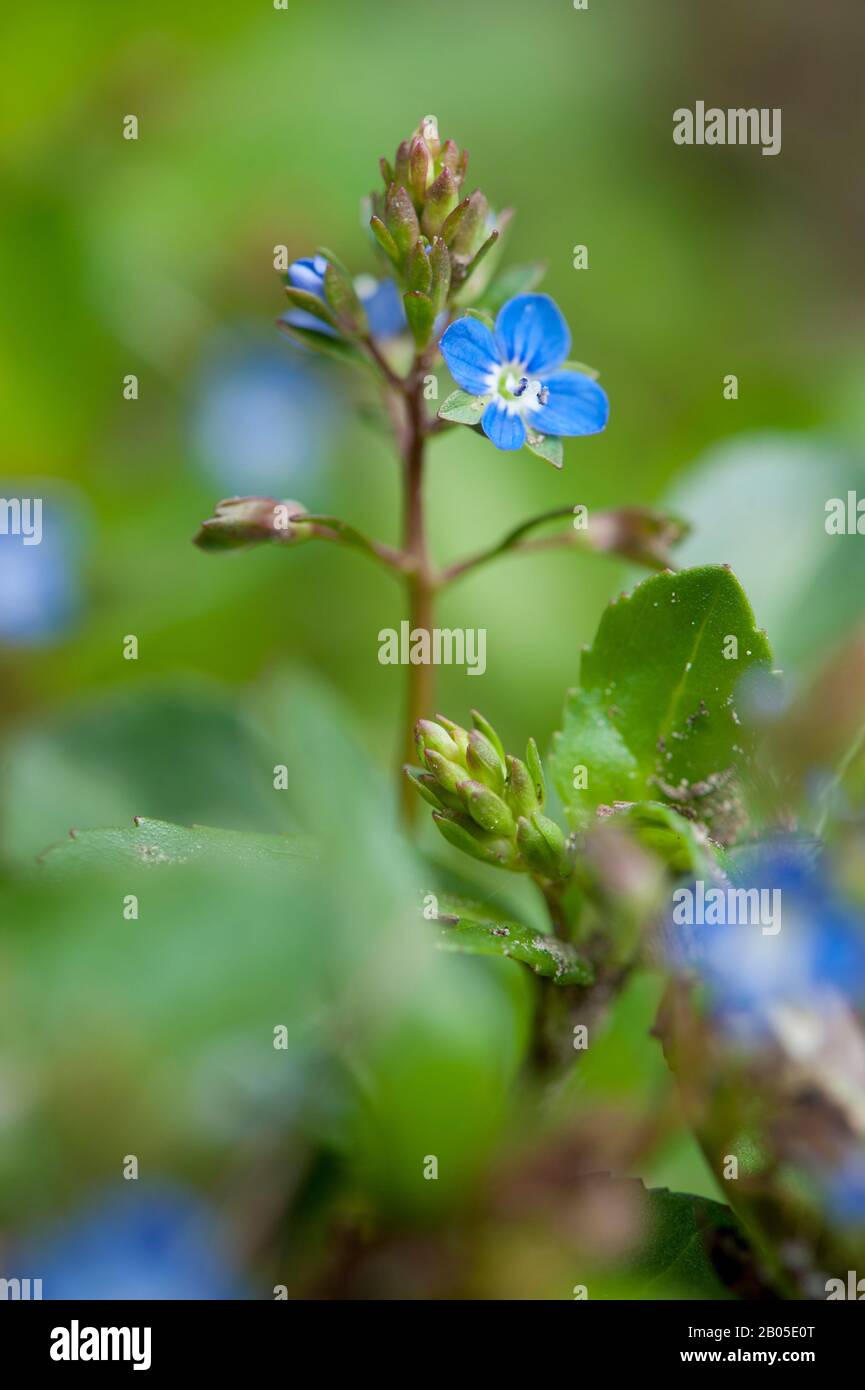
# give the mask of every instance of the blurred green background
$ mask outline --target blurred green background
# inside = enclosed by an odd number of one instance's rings
[[[133,1],[10,12],[3,21],[4,49],[14,56],[0,93],[4,217],[0,229],[5,309],[0,335],[1,493],[45,498],[46,543],[27,552],[0,536],[0,718],[3,722],[0,843],[7,858],[24,863],[72,827],[128,824],[134,815],[267,831],[294,827],[298,789],[284,806],[269,779],[282,745],[262,739],[260,715],[287,664],[307,674],[306,699],[329,686],[375,765],[388,770],[398,744],[403,671],[378,664],[378,631],[403,617],[402,596],[390,577],[334,546],[205,556],[190,540],[219,497],[259,492],[294,498],[392,542],[399,526],[398,469],[388,444],[357,414],[363,391],[336,368],[300,357],[272,326],[285,307],[272,249],[284,242],[293,258],[331,245],[356,273],[377,269],[359,205],[378,180],[377,162],[429,112],[471,155],[468,182],[516,213],[503,262],[547,261],[545,284],[572,325],[574,356],[598,368],[612,405],[605,434],[567,443],[560,475],[530,454],[503,455],[466,430],[436,442],[427,480],[433,548],[443,562],[491,541],[532,513],[567,504],[671,503],[696,524],[682,559],[732,561],[794,682],[862,614],[865,571],[855,537],[825,536],[824,500],[865,484],[861,127],[861,5],[839,2],[824,26],[807,0],[698,6],[687,0],[639,0],[576,11],[569,1],[321,6]],[[512,746],[533,733],[545,748],[605,601],[635,577],[615,561],[560,553],[498,561],[453,589],[442,602],[442,625],[487,628],[486,678],[442,669],[438,706],[458,720],[479,704]],[[672,143],[672,110],[700,99],[721,106],[781,106],[784,148],[776,159],[753,148],[679,148]],[[502,1048],[523,1008],[509,984],[485,1020]],[[494,977],[460,974],[469,999]],[[687,1157],[689,1191],[711,1182]],[[138,115],[139,140],[121,138],[125,115]],[[125,635],[139,637],[139,660],[122,660]],[[138,375],[140,399],[123,400],[123,378]],[[739,377],[739,400],[723,399],[726,374]],[[589,269],[572,268],[575,245],[587,245]]]

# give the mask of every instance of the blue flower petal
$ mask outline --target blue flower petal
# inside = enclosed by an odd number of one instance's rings
[[[571,342],[570,332],[561,311],[551,298],[544,294],[525,294],[513,298],[502,307],[496,321],[496,343],[500,358],[505,363],[515,362],[522,365],[529,374],[537,376],[548,372],[558,366],[567,358]]]
[[[522,448],[526,438],[526,429],[523,420],[519,414],[509,411],[502,399],[496,398],[485,409],[481,422],[483,431],[495,446],[502,450],[516,450]]]
[[[464,317],[451,324],[441,339],[440,349],[451,374],[460,387],[473,395],[483,395],[490,391],[490,375],[497,371],[499,363],[492,332],[483,322],[476,318]]]
[[[593,379],[578,371],[563,369],[544,378],[542,383],[549,391],[548,403],[532,414],[530,420],[532,427],[544,434],[559,436],[570,436],[591,434],[603,430],[607,422],[609,411],[609,403],[605,392]]]
[[[288,275],[289,285],[323,298],[324,274],[327,264],[323,257],[316,256],[309,258],[303,258],[295,261],[289,266]]]
[[[282,315],[281,320],[291,326],[335,338],[339,337],[339,333],[334,327],[304,310],[293,308]]]
[[[359,292],[361,300],[366,311],[369,325],[373,337],[382,340],[398,336],[408,328],[402,297],[393,280],[383,279],[365,294],[362,287]]]

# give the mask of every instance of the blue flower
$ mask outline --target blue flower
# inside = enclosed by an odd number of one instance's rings
[[[407,323],[402,299],[394,282],[387,279],[377,281],[373,276],[358,276],[355,282],[355,288],[366,311],[371,334],[375,338],[383,341],[399,335],[407,329]],[[324,280],[327,262],[324,257],[318,255],[293,261],[287,272],[290,285],[314,295],[325,303]],[[293,307],[283,315],[283,321],[291,326],[335,337],[339,336],[337,329],[304,310]]]
[[[845,1228],[865,1226],[865,1158],[860,1151],[851,1146],[842,1157],[840,1162],[824,1178],[824,1199],[828,1212],[834,1221]]]
[[[80,564],[82,510],[74,499],[55,498],[40,501],[40,537],[38,543],[30,543],[21,535],[0,532],[0,645],[37,646],[60,640],[79,618],[83,604]],[[2,495],[8,498],[33,493],[32,483],[2,486]]]
[[[293,287],[314,295],[324,302],[324,277],[328,262],[322,257],[317,255],[309,258],[302,258],[293,262],[288,269],[288,282]],[[294,307],[283,316],[284,321],[293,326],[321,333],[331,337],[338,337],[337,330],[312,314]]]
[[[771,1031],[774,1012],[785,1005],[824,1013],[844,1000],[855,1006],[865,1002],[865,926],[858,912],[839,896],[821,868],[809,861],[808,847],[794,841],[776,843],[769,850],[744,856],[734,869],[737,889],[765,891],[767,907],[774,892],[777,931],[764,932],[760,924],[739,920],[718,925],[668,926],[668,945],[675,964],[695,967],[708,985],[712,1010],[720,1024],[750,1042]]]
[[[202,365],[201,381],[193,399],[191,426],[193,450],[199,463],[228,491],[280,495],[287,482],[316,474],[332,451],[345,411],[334,375],[320,372],[311,353],[241,340],[217,345]]]
[[[140,1300],[227,1300],[244,1297],[247,1291],[225,1248],[213,1213],[195,1197],[173,1187],[159,1187],[149,1194],[139,1194],[131,1190],[96,1202],[67,1219],[60,1227],[15,1252],[19,1267],[30,1269],[43,1280],[43,1297],[50,1300],[85,1299]]]
[[[475,397],[489,398],[481,422],[484,433],[501,450],[517,450],[526,442],[527,426],[541,435],[572,436],[596,433],[606,426],[609,410],[608,398],[602,388],[586,374],[562,366],[570,349],[570,332],[560,310],[548,295],[527,293],[511,299],[500,310],[493,331],[478,318],[464,317],[452,323],[441,338],[441,351],[456,384]]]
[[[402,297],[395,283],[389,279],[377,281],[371,276],[358,276],[355,281],[355,287],[366,312],[370,330],[373,337],[382,341],[398,336],[407,330],[407,322]]]

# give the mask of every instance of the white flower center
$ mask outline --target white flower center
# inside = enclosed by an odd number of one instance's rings
[[[501,400],[509,413],[523,416],[537,411],[549,401],[549,390],[540,380],[528,377],[520,365],[512,363],[502,367],[498,367],[490,374],[489,393]]]

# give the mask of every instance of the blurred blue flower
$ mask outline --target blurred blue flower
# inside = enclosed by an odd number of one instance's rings
[[[355,289],[366,311],[371,334],[375,338],[383,341],[399,335],[406,330],[407,325],[402,298],[395,283],[388,279],[379,281],[371,276],[358,276],[355,281]],[[289,284],[324,301],[324,276],[327,266],[325,258],[317,256],[295,260],[287,271]],[[287,324],[333,337],[338,336],[337,330],[304,310],[293,307],[281,317]]]
[[[604,430],[610,409],[604,390],[586,374],[562,366],[570,349],[570,332],[561,312],[549,295],[526,294],[510,299],[499,312],[493,332],[481,319],[466,316],[452,323],[441,338],[441,351],[453,378],[461,388],[474,396],[490,398],[481,420],[483,432],[501,450],[517,450],[526,442],[527,426],[544,435],[563,436],[585,435]]]
[[[865,925],[859,912],[840,898],[821,867],[813,862],[813,845],[795,841],[779,843],[739,864],[735,872],[735,888],[780,893],[780,929],[772,935],[751,921],[681,926],[668,923],[667,940],[674,963],[694,967],[708,984],[711,1008],[718,1020],[743,1037],[756,1037],[769,1029],[772,1010],[781,1004],[820,1011],[842,999],[854,1005],[865,1001]]]
[[[191,1299],[222,1300],[245,1296],[241,1280],[225,1258],[213,1214],[196,1198],[169,1186],[147,1194],[132,1183],[123,1191],[80,1212],[53,1234],[34,1241],[16,1254],[16,1267],[24,1268],[43,1281],[43,1299],[111,1299],[132,1300]]]
[[[313,257],[298,259],[289,266],[287,274],[289,284],[324,301],[324,277],[328,262],[322,257],[317,255]],[[297,327],[320,333],[332,337],[338,337],[337,330],[314,315],[298,308],[293,307],[282,316],[285,322]]]
[[[395,283],[391,279],[376,280],[371,276],[358,276],[355,281],[355,287],[365,309],[372,336],[382,342],[406,332],[407,324],[402,297]]]
[[[844,1227],[865,1226],[865,1157],[859,1150],[851,1150],[824,1180],[826,1209],[835,1222]]]
[[[208,473],[227,493],[283,496],[295,481],[315,473],[334,445],[343,418],[342,399],[336,376],[325,372],[307,355],[280,347],[245,343],[222,350],[204,364],[201,384],[193,405],[192,430],[194,452]]]
[[[80,565],[81,530],[72,507],[57,499],[35,498],[34,493],[43,491],[40,482],[0,486],[3,499],[26,497],[41,506],[41,535],[37,544],[27,543],[23,535],[0,532],[0,643],[20,646],[45,644],[60,639],[78,617],[82,604]]]

